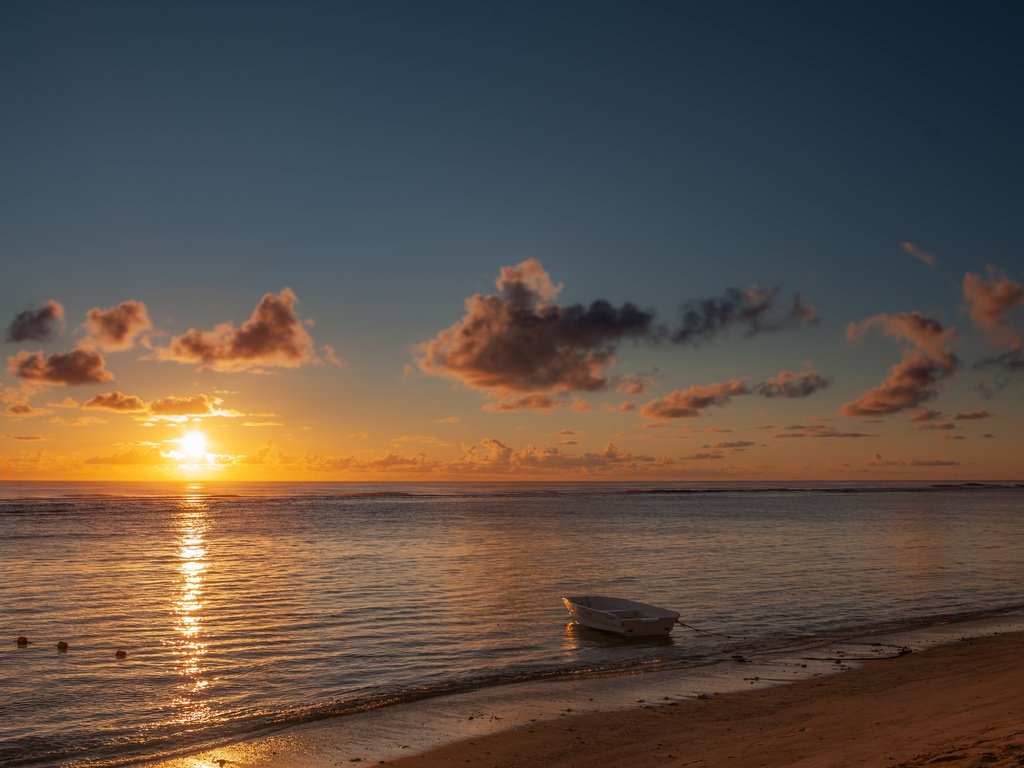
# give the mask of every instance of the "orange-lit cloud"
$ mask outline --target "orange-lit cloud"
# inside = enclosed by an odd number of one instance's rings
[[[48,355],[41,351],[30,352],[23,350],[8,358],[8,370],[12,375],[25,380],[51,385],[83,385],[109,382],[115,377],[105,369],[105,361],[100,354],[92,350],[77,348],[67,352]]]
[[[959,421],[968,420],[977,420],[989,418],[995,415],[986,409],[978,409],[959,413],[955,415],[954,419]]]
[[[641,416],[658,419],[686,418],[699,416],[703,410],[712,406],[723,406],[736,396],[750,394],[751,390],[743,379],[734,379],[727,382],[716,382],[706,385],[693,385],[686,389],[672,392],[663,398],[650,401],[641,408]]]
[[[152,325],[145,305],[141,301],[129,300],[107,309],[92,308],[87,311],[87,319],[83,326],[87,334],[83,346],[94,346],[105,351],[117,351],[131,348],[140,334],[151,329]]]
[[[973,324],[986,335],[989,342],[994,346],[1018,350],[1024,347],[1024,330],[1012,327],[1009,322],[1009,315],[1016,309],[1024,305],[1024,288],[1000,270],[988,265],[987,271],[988,279],[973,273],[965,274],[962,287],[964,300]]]
[[[52,410],[45,408],[36,408],[24,402],[19,402],[6,406],[5,411],[6,415],[16,418],[29,418],[51,414]]]
[[[906,349],[902,361],[891,368],[886,378],[879,386],[864,393],[854,400],[843,405],[840,412],[850,416],[873,416],[888,415],[917,407],[937,396],[939,383],[954,375],[960,362],[946,347],[954,335],[954,330],[944,328],[940,323],[917,312],[894,314],[880,314],[858,323],[851,323],[847,330],[847,339],[855,342],[871,329],[878,329],[891,338],[911,344],[913,348]]]
[[[223,323],[209,331],[189,330],[184,335],[173,337],[166,347],[157,348],[154,353],[154,359],[193,364],[200,368],[221,371],[256,371],[272,367],[293,368],[316,361],[312,339],[295,313],[296,296],[288,287],[279,294],[266,293],[261,299],[249,319],[237,328],[230,323]]]
[[[96,395],[81,406],[87,408],[93,408],[121,412],[139,412],[147,410],[145,402],[139,397],[125,394],[119,391],[115,391]]]
[[[63,324],[64,316],[64,308],[59,302],[50,299],[39,310],[26,310],[17,314],[9,326],[6,335],[6,341],[13,343],[17,343],[30,340],[43,342],[51,339]]]
[[[628,374],[618,377],[615,390],[616,393],[622,395],[647,395],[653,380],[649,377],[631,374]]]
[[[690,418],[698,416],[706,409],[712,406],[725,406],[733,397],[753,395],[769,398],[802,398],[810,396],[829,385],[830,379],[812,370],[798,374],[783,370],[776,376],[749,385],[744,379],[734,379],[727,382],[716,382],[706,385],[693,385],[686,389],[672,392],[663,398],[648,402],[641,409],[641,415],[648,418],[659,419]]]

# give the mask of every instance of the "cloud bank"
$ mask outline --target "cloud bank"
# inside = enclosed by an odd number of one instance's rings
[[[129,300],[107,309],[92,308],[87,311],[87,319],[83,326],[87,334],[83,344],[87,346],[94,346],[105,351],[117,351],[131,348],[139,334],[151,329],[152,325],[145,305],[141,301]]]

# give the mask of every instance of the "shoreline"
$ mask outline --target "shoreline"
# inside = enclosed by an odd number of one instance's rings
[[[810,712],[826,713],[841,705],[851,684],[871,700],[870,710],[887,703],[912,712],[916,694],[928,701],[955,698],[965,676],[991,682],[994,672],[985,666],[995,653],[1015,680],[1007,688],[1024,691],[1024,632],[1016,615],[995,622],[969,621],[803,649],[738,664],[725,660],[694,668],[498,686],[292,726],[274,732],[170,758],[131,763],[152,768],[211,768],[215,766],[245,766],[249,768],[300,768],[347,763],[405,765],[414,768],[456,764],[515,767],[538,764],[580,767],[606,764],[606,752],[615,765],[717,765],[693,757],[713,744],[690,743],[661,754],[658,762],[633,762],[628,749],[619,755],[607,734],[645,755],[649,744],[668,744],[690,733],[711,733],[720,720],[736,721],[734,730],[710,740],[734,742],[747,721],[757,722],[758,708],[791,707],[803,695],[815,700]],[[898,678],[924,687],[893,702],[888,670],[899,670]],[[806,766],[884,765],[918,765],[875,755],[881,762],[807,762]],[[772,733],[799,732],[793,713],[788,721],[771,724]],[[735,761],[720,764],[777,766],[806,763]],[[870,735],[850,733],[851,744],[870,742]],[[925,722],[906,722],[907,732],[924,729]],[[587,743],[586,753],[566,747],[581,740]],[[1024,712],[1024,693],[1018,694],[1016,712]],[[1024,765],[1024,750],[1020,761],[986,765]],[[897,652],[902,645],[915,651],[907,656]],[[877,726],[860,723],[861,730],[871,732]],[[918,743],[903,733],[899,740]],[[717,714],[702,725],[708,711]],[[991,690],[976,695],[993,698]]]

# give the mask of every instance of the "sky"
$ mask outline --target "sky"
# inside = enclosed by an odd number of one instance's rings
[[[0,480],[205,479],[242,480],[1024,480],[1024,278],[1021,8],[1015,4],[665,2],[95,3],[7,2],[0,11],[0,147],[1,351]]]

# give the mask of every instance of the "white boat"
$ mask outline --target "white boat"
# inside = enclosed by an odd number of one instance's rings
[[[667,609],[626,599],[603,596],[571,596],[562,598],[563,605],[576,622],[587,627],[631,637],[667,636],[671,631],[679,618],[679,613]]]

